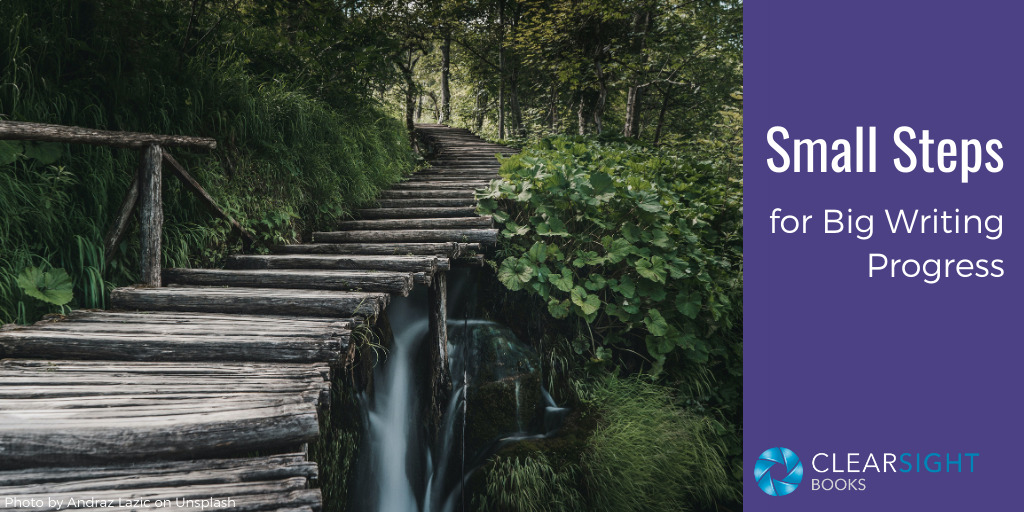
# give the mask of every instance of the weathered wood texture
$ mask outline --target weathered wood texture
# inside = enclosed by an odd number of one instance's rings
[[[141,163],[139,173],[139,201],[140,239],[141,247],[140,256],[141,264],[140,277],[142,285],[157,287],[161,285],[161,263],[162,255],[161,242],[163,219],[162,196],[162,149],[157,145],[148,145],[141,153]]]
[[[223,219],[249,243],[253,243],[255,240],[252,234],[247,231],[231,216],[225,212],[207,192],[185,169],[178,161],[165,151],[163,154],[164,161],[169,164],[171,170],[181,181],[187,189],[191,191],[199,197],[204,205],[215,215]]]
[[[411,273],[379,271],[325,270],[231,270],[209,269],[166,269],[163,274],[165,283],[177,285],[304,289],[363,291],[391,293],[406,296],[414,285]]]
[[[473,229],[460,229],[385,230],[367,231],[313,232],[313,238],[315,242],[336,243],[352,242],[367,243],[412,242],[451,242],[493,244],[497,241],[498,229]]]
[[[426,189],[388,190],[381,193],[380,198],[385,199],[443,198],[450,199],[474,200],[476,193],[472,190],[456,190],[434,189]],[[469,207],[470,212],[466,215],[471,215],[475,214],[475,207]]]
[[[389,295],[382,293],[354,292],[322,290],[301,290],[258,288],[177,287],[163,288],[142,288],[126,287],[111,290],[111,303],[115,308],[156,311],[188,311],[226,313],[291,315],[301,316],[376,317],[387,304]]]
[[[453,217],[464,217],[476,214],[476,207],[470,206],[468,207],[452,207],[398,208],[381,208],[363,209],[359,210],[359,216],[363,219],[409,218],[430,218]]]
[[[451,378],[448,367],[447,334],[447,272],[440,272],[435,275],[432,284],[429,289],[428,298],[429,303],[428,320],[430,339],[429,353],[430,357],[431,393],[431,427],[435,434],[440,426],[443,414],[451,392]]]
[[[273,252],[281,254],[340,254],[363,255],[435,255],[450,258],[480,250],[480,244],[464,244],[452,242],[442,242],[440,243],[365,243],[313,244],[298,244],[275,247]]]
[[[228,258],[227,268],[248,269],[349,269],[378,270],[432,273],[439,269],[447,269],[449,264],[447,259],[429,255],[394,255],[383,258],[378,255],[354,254],[335,255],[319,254],[286,254],[281,255],[238,255]]]
[[[0,121],[0,140],[25,140],[68,143],[81,143],[119,147],[143,148],[154,144],[169,147],[185,147],[203,149],[216,149],[216,140],[211,138],[131,132],[99,130],[80,127],[24,122]]]
[[[128,499],[169,499],[173,505],[165,508],[176,510],[202,510],[202,504],[188,506],[187,501],[213,498],[233,500],[234,506],[218,507],[208,504],[205,510],[275,510],[292,509],[319,510],[322,505],[319,490],[307,490],[307,482],[318,478],[316,463],[306,461],[303,453],[238,459],[219,459],[140,463],[103,466],[30,468],[20,470],[0,471],[0,496],[21,500],[41,499],[44,507],[5,507],[5,509],[55,511],[59,508],[50,499],[62,504],[60,510],[66,510],[71,500],[106,499],[125,500],[117,503],[93,507],[105,510],[137,510],[157,508],[153,503],[148,506],[130,506]]]
[[[318,430],[317,405],[329,391],[327,366],[284,364],[244,364],[128,363],[57,361],[6,360],[0,363],[0,448],[2,469],[131,460],[179,459],[266,449],[296,447],[315,438]]]
[[[112,260],[116,249],[124,237],[138,201],[139,189],[139,178],[142,166],[146,161],[140,158],[140,162],[123,200],[116,218],[104,240],[104,261],[108,262]]]
[[[62,321],[42,321],[30,326],[5,326],[0,332],[0,357],[36,357],[93,360],[98,359],[148,361],[224,361],[339,362],[343,359],[350,335],[351,321],[284,319],[277,322],[258,321],[258,317],[235,315],[204,315],[191,321],[177,321],[151,314],[120,314],[101,312],[75,313]]]
[[[397,208],[420,207],[458,207],[475,206],[477,203],[475,199],[471,197],[456,197],[452,198],[446,197],[423,197],[421,198],[379,199],[376,205],[381,208]]]
[[[493,221],[491,216],[474,216],[472,217],[400,219],[384,219],[362,220],[342,221],[337,224],[337,228],[344,231],[367,230],[391,230],[395,229],[414,230],[452,229],[465,228],[493,228]]]

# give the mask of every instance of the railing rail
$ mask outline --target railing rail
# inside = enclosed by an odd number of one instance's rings
[[[26,122],[0,121],[0,140],[15,140],[86,144],[139,149],[140,153],[140,164],[113,225],[105,238],[105,261],[109,261],[126,232],[136,205],[139,211],[141,252],[140,273],[141,285],[161,286],[161,240],[163,220],[162,189],[162,175],[163,163],[168,163],[173,174],[209,208],[213,214],[225,220],[250,244],[254,239],[236,220],[226,213],[184,168],[166,151],[165,147],[177,147],[212,150],[217,147],[216,139],[199,137],[101,130],[70,126]]]

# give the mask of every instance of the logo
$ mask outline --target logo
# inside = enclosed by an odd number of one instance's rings
[[[803,466],[796,454],[783,446],[769,449],[762,453],[755,464],[754,473],[755,479],[759,487],[767,494],[771,496],[782,496],[792,493],[799,485],[803,477]],[[773,469],[776,476],[782,475],[782,479],[773,476]]]

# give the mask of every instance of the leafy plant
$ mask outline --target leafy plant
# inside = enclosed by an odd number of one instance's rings
[[[27,267],[17,278],[17,283],[24,293],[43,302],[57,306],[62,306],[69,303],[73,298],[73,285],[70,277],[64,269],[56,268],[45,272],[37,267]]]
[[[698,365],[732,353],[731,341],[721,334],[740,325],[742,284],[742,181],[728,178],[710,179],[708,167],[681,156],[622,143],[606,143],[578,138],[560,137],[541,141],[538,145],[503,162],[503,180],[493,182],[480,198],[481,213],[490,214],[503,226],[497,277],[509,290],[525,290],[543,299],[552,318],[581,318],[589,327],[593,346],[599,346],[645,354],[657,374],[671,354]]]

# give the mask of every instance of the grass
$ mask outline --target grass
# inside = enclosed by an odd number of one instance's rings
[[[350,214],[415,166],[403,126],[374,105],[352,98],[341,105],[303,91],[285,76],[257,77],[246,71],[246,55],[225,50],[183,56],[173,43],[182,19],[172,2],[137,11],[125,3],[84,13],[85,3],[14,0],[0,3],[0,18],[10,21],[0,31],[0,119],[53,123],[98,128],[215,137],[219,148],[207,154],[170,150],[223,208],[258,238],[260,247],[297,240]],[[110,288],[136,282],[138,270],[138,232],[133,226],[111,261],[104,261],[102,242],[128,187],[138,161],[136,151],[83,145],[47,145],[57,158],[39,158],[35,145],[5,148],[14,161],[7,162],[0,147],[0,313],[0,322],[30,322],[55,309],[24,295],[13,279],[28,266],[65,269],[74,281],[74,308],[104,308]],[[213,266],[242,245],[222,221],[213,217],[200,202],[169,177],[165,179],[163,251],[164,267]]]
[[[669,389],[639,378],[623,379],[607,377],[578,386],[581,419],[570,422],[576,426],[593,425],[582,444],[559,442],[559,438],[504,449],[484,466],[483,485],[475,498],[477,509],[515,512],[561,510],[681,512],[695,510],[715,510],[718,505],[737,502],[741,497],[728,476],[724,449],[707,418],[691,414],[679,406]]]

